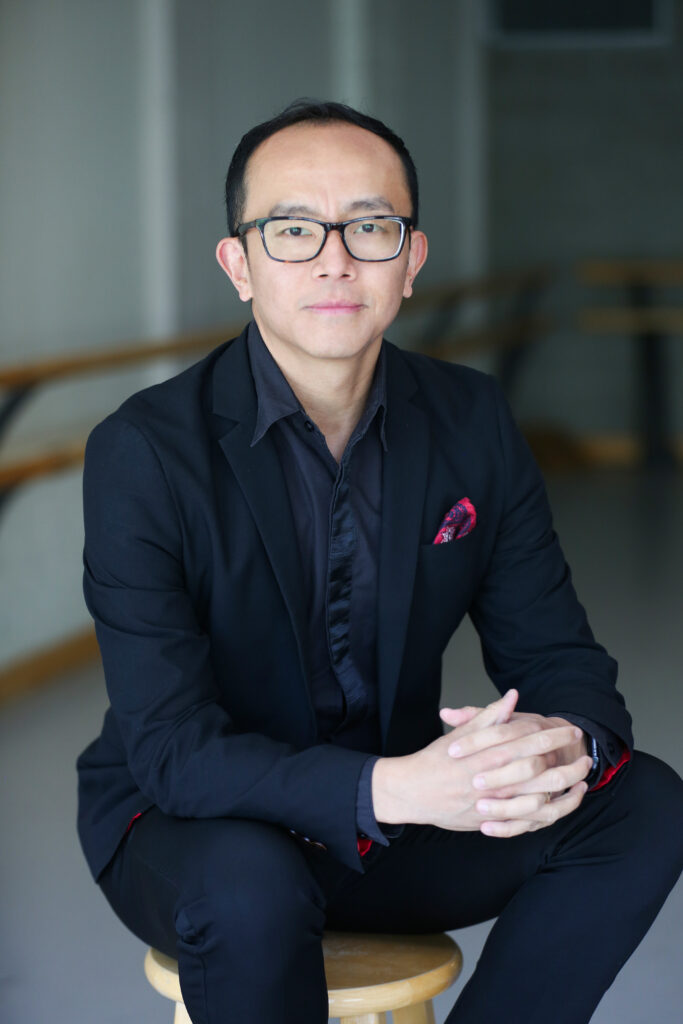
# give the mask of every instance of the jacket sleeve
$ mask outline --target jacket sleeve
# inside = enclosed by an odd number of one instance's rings
[[[470,610],[471,618],[479,634],[487,671],[501,693],[513,686],[520,691],[519,710],[547,714],[562,712],[582,716],[611,731],[631,749],[633,743],[629,716],[616,686],[617,664],[595,640],[582,605],[578,601],[553,525],[542,476],[497,384],[493,383],[498,421],[500,453],[499,467],[504,495],[498,517],[497,532],[491,558]]]
[[[185,584],[179,515],[163,466],[142,430],[116,413],[94,429],[87,446],[84,475],[84,590],[87,606],[95,621],[110,702],[125,749],[129,771],[142,794],[165,813],[182,817],[244,817],[280,824],[324,843],[337,858],[361,871],[356,842],[356,801],[359,779],[367,754],[324,743],[301,750],[258,733],[237,731],[221,703],[212,668],[209,638],[200,626]]]

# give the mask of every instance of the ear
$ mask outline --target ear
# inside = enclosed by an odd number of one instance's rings
[[[426,260],[428,251],[428,244],[426,235],[420,231],[415,230],[411,232],[408,264],[406,269],[406,273],[403,290],[403,297],[406,298],[412,296],[412,287],[416,276]]]
[[[242,301],[247,303],[252,297],[252,291],[248,263],[245,250],[241,240],[237,237],[227,237],[220,240],[216,249],[216,257],[219,264],[234,285]]]

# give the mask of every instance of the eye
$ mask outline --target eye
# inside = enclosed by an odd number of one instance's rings
[[[354,234],[362,234],[366,235],[383,233],[386,230],[382,221],[372,220],[358,222],[354,227]]]
[[[311,231],[303,226],[301,225],[291,225],[280,229],[279,234],[280,234],[287,238],[302,238],[311,235]]]

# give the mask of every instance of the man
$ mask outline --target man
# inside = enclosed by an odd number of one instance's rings
[[[91,867],[112,907],[138,936],[178,959],[183,996],[193,1022],[248,1021],[258,1024],[323,1024],[328,1010],[320,939],[325,927],[410,932],[450,929],[498,916],[479,964],[448,1018],[449,1022],[584,1022],[649,926],[681,869],[683,845],[669,824],[683,804],[678,776],[655,759],[632,752],[629,718],[614,684],[616,666],[592,637],[556,540],[538,472],[493,380],[473,371],[401,352],[382,339],[426,258],[414,166],[405,146],[384,124],[337,104],[301,104],[247,133],[232,159],[226,187],[230,235],[218,244],[217,258],[254,317],[243,334],[176,378],[136,395],[92,432],[85,469],[85,594],[97,627],[111,703],[101,735],[80,757],[80,836]],[[439,708],[441,653],[466,612],[481,635],[487,670],[504,696],[488,708]]]

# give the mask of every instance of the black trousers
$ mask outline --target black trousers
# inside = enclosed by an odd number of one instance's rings
[[[100,880],[102,889],[121,920],[144,941],[178,959],[183,996],[193,1024],[324,1024],[327,1020],[327,998],[321,944],[323,929],[416,933],[450,930],[497,917],[474,974],[448,1014],[448,1024],[580,1024],[589,1020],[599,1000],[648,929],[683,867],[683,783],[671,769],[651,756],[639,753],[606,788],[586,796],[579,810],[548,828],[509,840],[412,824],[388,848],[374,845],[365,859],[365,874],[348,869],[324,851],[304,848],[281,827],[243,819],[177,820],[153,808],[135,823]]]

